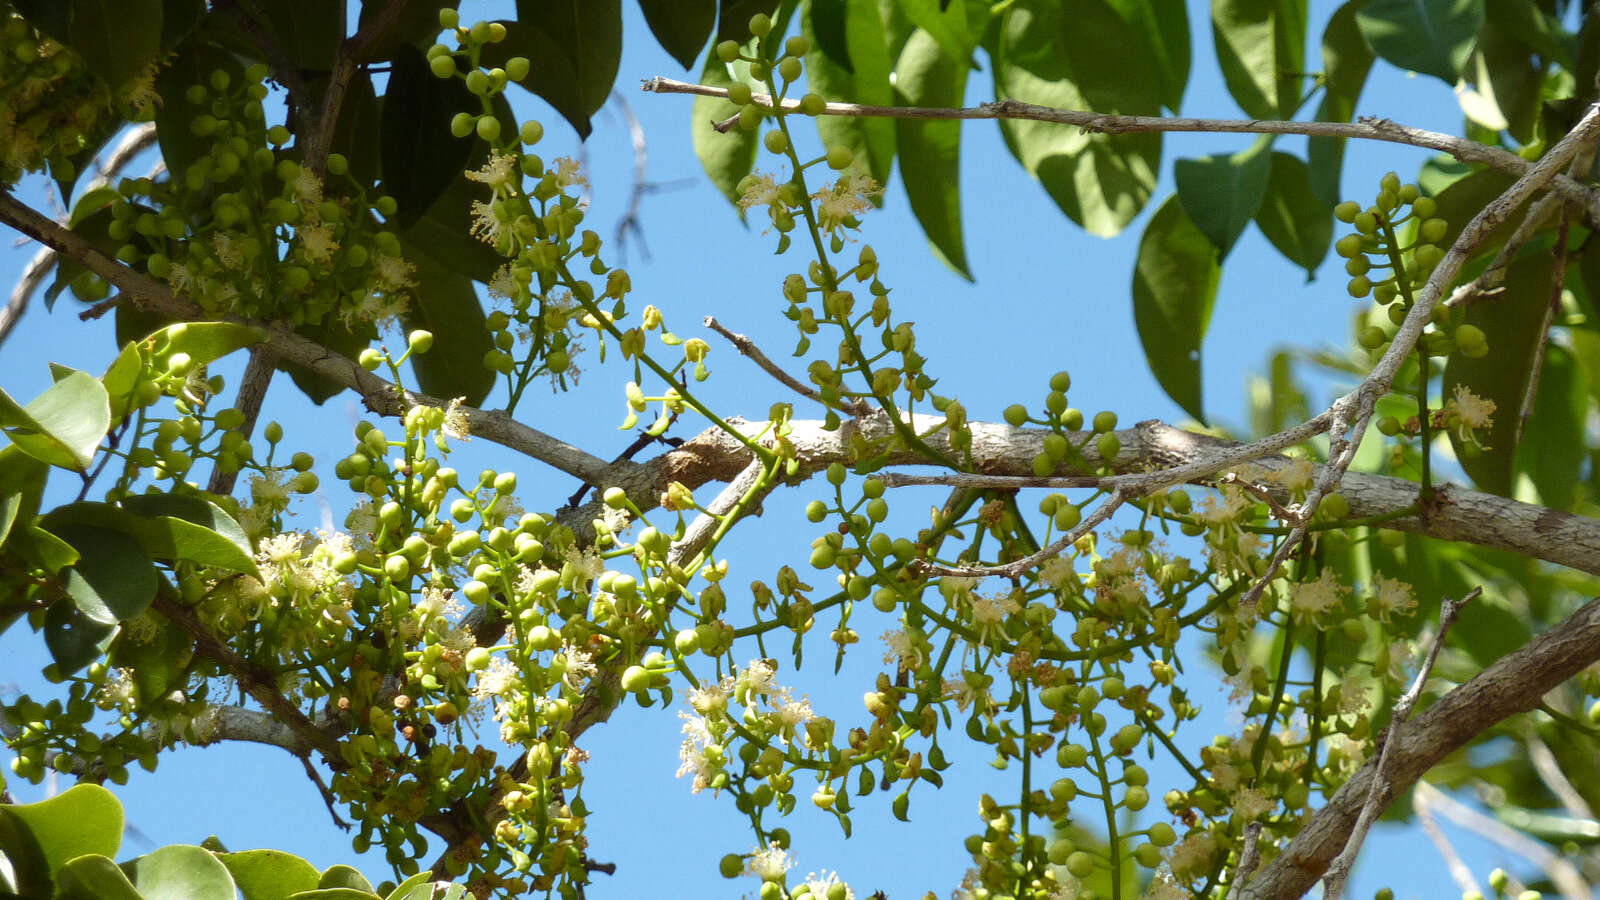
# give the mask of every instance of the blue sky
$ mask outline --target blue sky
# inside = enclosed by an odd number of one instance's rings
[[[867,215],[861,238],[876,250],[899,317],[918,323],[918,345],[946,392],[961,397],[972,417],[996,419],[1010,402],[1038,405],[1051,372],[1067,368],[1073,374],[1072,403],[1087,413],[1113,408],[1124,421],[1186,418],[1148,375],[1132,320],[1129,286],[1139,235],[1149,214],[1171,191],[1171,159],[1242,150],[1247,136],[1169,135],[1164,143],[1162,181],[1145,215],[1112,241],[1091,237],[1066,220],[1005,151],[994,123],[964,125],[961,186],[968,258],[977,281],[968,283],[933,258],[910,215],[897,181],[889,184],[885,209]],[[782,363],[795,338],[782,316],[779,283],[805,259],[772,256],[773,236],[742,227],[723,198],[705,180],[687,139],[691,98],[638,93],[635,84],[657,74],[693,80],[649,39],[635,6],[629,2],[624,58],[617,86],[648,136],[650,178],[664,186],[645,200],[641,222],[649,259],[635,239],[623,257],[633,281],[632,309],[654,302],[680,336],[704,335],[713,347],[705,396],[723,413],[761,418],[772,402],[794,399],[698,325],[706,313],[751,336]],[[673,779],[680,736],[673,712],[627,706],[587,737],[591,856],[620,864],[614,877],[599,876],[590,897],[632,897],[667,886],[702,897],[754,893],[755,881],[723,882],[714,869],[721,854],[749,850],[751,840],[731,805]],[[165,753],[160,770],[119,789],[132,824],[155,843],[194,842],[214,833],[233,849],[261,846],[296,851],[322,866],[353,859],[346,837],[334,829],[297,761],[274,748],[240,746]],[[1311,284],[1251,227],[1230,254],[1204,351],[1206,407],[1218,424],[1246,422],[1248,380],[1278,347],[1329,348],[1346,345],[1354,312],[1336,256],[1330,256]],[[1012,778],[976,758],[958,758],[943,790],[915,793],[909,826],[891,819],[885,794],[858,804],[856,840],[840,842],[836,825],[803,805],[785,824],[794,834],[799,873],[837,868],[862,896],[879,887],[895,898],[948,893],[970,863],[959,842],[978,828],[976,793],[1005,791]],[[49,314],[37,303],[0,352],[0,386],[24,400],[48,385],[48,360],[100,373],[114,350],[109,319],[79,323],[77,303],[66,298]],[[623,449],[623,371],[589,357],[580,387],[564,395],[531,391],[518,414],[535,426],[605,457]],[[331,473],[333,462],[349,452],[360,407],[346,396],[311,409],[280,375],[264,416],[282,420],[292,444],[315,453],[328,495],[300,505],[296,527],[318,528],[323,503],[339,522],[348,499]],[[769,499],[762,519],[744,524],[724,549],[737,566],[731,583],[767,579],[785,561],[804,559],[815,531],[802,518],[805,488]],[[1400,896],[1439,896],[1447,874],[1433,848],[1415,830],[1403,835],[1379,827],[1364,852],[1352,896],[1391,884]],[[1357,111],[1449,133],[1461,127],[1452,90],[1435,79],[1411,76],[1379,62]],[[600,113],[585,153],[594,187],[588,224],[609,237],[627,202],[633,159],[627,132],[615,103]],[[823,661],[796,674],[785,662],[780,678],[810,695],[820,714],[860,718],[860,694],[879,667],[877,634],[892,624],[873,620],[838,680]],[[1232,118],[1241,114],[1223,88],[1213,52],[1207,4],[1190,4],[1194,62],[1183,114]],[[477,441],[461,446],[451,463],[465,472],[484,465],[520,471],[524,506],[548,511],[577,486]],[[1411,178],[1428,153],[1395,145],[1350,145],[1343,179],[1349,195],[1367,196],[1387,169]],[[0,639],[4,680],[45,695],[36,670],[45,661],[41,644],[20,625]],[[545,157],[579,152],[572,131],[541,103],[517,92],[518,109],[546,122]],[[1209,713],[1187,732],[1190,747],[1230,727],[1223,693],[1202,682],[1192,692]],[[1500,850],[1463,839],[1459,845],[1481,879],[1492,865],[1511,863]],[[0,247],[0,282],[11,284],[34,250],[7,240]],[[1336,4],[1313,2],[1307,67],[1319,68],[1319,30]],[[467,1],[462,18],[497,18],[503,5]],[[1171,767],[1152,766],[1152,787],[1176,782]],[[968,100],[981,103],[991,83],[976,74]],[[1304,138],[1287,138],[1277,147],[1303,155]],[[385,874],[376,855],[362,864],[375,879]],[[38,797],[40,788],[13,785],[23,799]],[[35,178],[23,197],[44,203]],[[1315,402],[1332,396],[1313,381]],[[797,402],[797,416],[818,413]]]

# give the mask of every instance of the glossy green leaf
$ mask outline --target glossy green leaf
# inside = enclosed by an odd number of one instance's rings
[[[0,506],[6,511],[0,511],[0,546],[4,545],[11,530],[17,522],[31,522],[38,511],[50,468],[47,464],[30,456],[13,445],[0,449],[0,499]]]
[[[637,0],[647,24],[659,44],[686,69],[691,68],[714,30],[717,13],[717,0]]]
[[[84,239],[89,245],[109,258],[114,257],[122,242],[111,238],[108,231],[112,218],[109,207],[84,216],[71,230],[77,236]],[[84,265],[76,260],[59,255],[56,261],[56,276],[51,285],[44,293],[46,310],[53,309],[53,305],[62,292],[68,289],[73,281],[88,271]],[[148,209],[135,203],[135,209],[142,213]]]
[[[1131,34],[1140,41],[1137,54],[1148,59],[1159,77],[1162,105],[1174,113],[1180,110],[1188,79],[1191,62],[1189,22],[1186,2],[1150,2],[1146,0],[1110,0],[1110,4],[1125,21]]]
[[[608,98],[620,66],[622,43],[622,20],[620,0],[517,0],[518,21],[547,35],[553,47],[571,62],[578,111],[586,119],[599,110]],[[541,96],[547,96],[530,79],[522,83]],[[589,129],[574,122],[582,137],[586,137]],[[560,96],[568,96],[568,91],[563,87]]]
[[[1169,198],[1149,221],[1140,244],[1133,280],[1133,300],[1135,321],[1150,370],[1169,396],[1198,421],[1205,422],[1202,399],[1201,350],[1221,278],[1216,247],[1185,214],[1177,197]]]
[[[1376,55],[1402,69],[1435,76],[1454,86],[1471,52],[1485,13],[1484,0],[1372,0],[1355,14],[1363,36]]]
[[[813,0],[805,8],[802,20],[806,35],[811,39],[813,51],[848,74],[854,73],[848,46],[847,16],[848,0]],[[813,67],[807,65],[808,71]]]
[[[1174,166],[1178,197],[1186,215],[1217,248],[1221,257],[1225,257],[1244,229],[1255,216],[1266,191],[1272,168],[1271,136],[1262,135],[1247,149],[1231,155],[1216,155],[1195,159],[1179,159]]]
[[[334,887],[330,888],[321,888],[290,895],[289,900],[374,900],[377,896],[374,892],[347,887]]]
[[[431,871],[420,871],[398,884],[385,898],[385,900],[433,900],[434,886]]]
[[[1075,5],[1070,15],[1057,4],[1043,0],[1021,0],[1004,12],[993,59],[996,95],[1049,106],[1154,116],[1161,108],[1161,88],[1154,72],[1141,60],[1130,58],[1123,48],[1134,44],[1127,25],[1104,0],[1089,0]],[[1142,210],[1153,192],[1160,163],[1161,136],[1154,133],[1115,135],[1083,133],[1080,129],[1040,122],[1004,120],[999,124],[1012,152],[1070,218],[1100,237],[1115,235]]]
[[[1436,243],[1443,248],[1452,246],[1468,223],[1482,208],[1505,192],[1514,181],[1512,177],[1496,170],[1485,170],[1471,173],[1455,181],[1435,196],[1438,208],[1436,215],[1447,222],[1446,234]],[[1510,228],[1503,226],[1493,232],[1479,248],[1480,254],[1498,247],[1510,232]]]
[[[959,178],[961,121],[955,120],[896,119],[897,141],[902,162],[901,177],[913,212],[940,259],[965,278],[971,279],[965,255],[961,221]],[[948,55],[930,33],[920,28],[908,40],[897,62],[895,88],[901,105],[931,107],[959,107],[965,88],[967,65]]]
[[[67,863],[56,873],[57,897],[66,900],[145,900],[122,870],[108,855],[88,854],[73,859]]]
[[[67,571],[64,579],[66,590],[82,613],[97,622],[109,624],[134,618],[148,608],[156,594],[157,576],[150,556],[135,536],[124,531],[77,523],[53,524],[48,516],[44,519],[45,527],[74,547],[80,554],[78,561]]]
[[[161,49],[163,9],[162,0],[73,0],[73,13],[68,44],[78,52],[92,72],[98,75],[116,92],[138,77],[145,75],[156,62]]]
[[[330,15],[326,0],[257,0],[262,30],[304,74],[321,73],[331,70],[344,34],[340,31],[344,21],[342,16]],[[213,16],[208,18],[206,30],[231,50],[247,60],[261,60],[262,52],[257,38],[245,32],[231,16]]]
[[[87,470],[110,424],[109,395],[99,380],[83,372],[76,372],[59,381],[22,407],[0,390],[0,428],[22,452],[51,465],[78,471]]]
[[[196,365],[209,364],[238,350],[264,341],[267,335],[260,329],[228,322],[193,322],[174,324],[150,335],[157,353],[162,355],[179,352],[187,353]]]
[[[402,45],[409,45],[424,51],[440,34],[439,13],[441,8],[458,8],[461,0],[366,0],[362,0],[357,27],[366,28],[370,20],[397,1],[402,5],[391,26],[370,45],[365,59],[369,61],[388,60]]]
[[[1349,0],[1336,11],[1325,28],[1322,41],[1323,70],[1326,82],[1316,115],[1317,121],[1346,122],[1351,120],[1374,58],[1355,21],[1355,13],[1369,0]],[[1310,137],[1307,156],[1313,189],[1324,205],[1332,206],[1341,201],[1341,172],[1346,138]]]
[[[1211,8],[1213,37],[1220,67],[1230,94],[1250,117],[1262,119],[1286,119],[1292,117],[1300,102],[1305,82],[1298,74],[1304,71],[1304,48],[1306,33],[1306,0],[1212,0]]]
[[[803,32],[812,38],[813,49],[807,56],[808,88],[830,100],[877,105],[892,105],[895,101],[890,76],[894,68],[890,35],[875,0],[837,0],[843,23],[844,52],[848,55],[849,69],[826,51],[819,30],[825,24],[807,16],[802,21]],[[819,134],[825,146],[843,145],[851,150],[858,166],[863,166],[879,185],[887,185],[896,152],[897,131],[894,121],[880,118],[823,116],[816,119]],[[813,6],[813,17],[819,11]]]
[[[404,257],[410,261],[422,256],[444,269],[467,275],[477,281],[487,283],[506,260],[492,248],[471,234],[472,217],[471,206],[475,194],[483,192],[483,187],[459,175],[432,206],[407,229],[400,233]]]
[[[163,558],[184,560],[229,571],[258,575],[251,543],[242,526],[218,505],[200,497],[165,493],[129,496],[120,502],[123,508],[148,520],[150,533],[161,542],[150,551]]]
[[[1290,154],[1275,151],[1271,156],[1270,172],[1265,192],[1255,217],[1258,226],[1274,247],[1288,259],[1306,269],[1308,281],[1312,279],[1316,269],[1325,256],[1332,237],[1333,227],[1332,208],[1317,196],[1312,184],[1310,170],[1304,162]]]
[[[969,6],[965,1],[942,3],[937,0],[902,0],[900,6],[909,22],[931,37],[953,65],[968,70],[972,52],[979,42],[986,19],[969,22]],[[900,59],[904,60],[905,49],[902,48]],[[901,88],[897,81],[896,88]]]
[[[113,187],[103,186],[87,192],[74,203],[67,227],[75,227],[89,216],[102,210],[121,197],[120,193]]]
[[[19,821],[36,843],[50,872],[54,873],[70,860],[88,854],[114,856],[120,846],[124,823],[122,807],[111,792],[96,784],[80,783],[57,795],[36,803],[5,806],[6,814]]]
[[[358,870],[346,865],[334,865],[325,870],[320,877],[317,885],[319,889],[345,888],[373,893],[372,885]]]
[[[1464,85],[1458,85],[1457,96],[1463,112],[1473,121],[1492,131],[1508,131],[1520,144],[1532,141],[1538,117],[1545,68],[1537,64],[1532,49],[1490,23],[1481,28],[1476,49],[1469,58],[1462,74]]]
[[[1493,32],[1521,42],[1540,55],[1570,71],[1574,68],[1577,51],[1576,36],[1565,29],[1560,20],[1544,10],[1538,0],[1496,0],[1485,4],[1486,26],[1480,32],[1480,37]]]
[[[136,344],[129,342],[123,344],[121,351],[100,379],[107,392],[112,428],[126,416],[136,397],[136,389],[143,372],[142,359]]]
[[[717,132],[711,125],[739,113],[739,108],[723,98],[709,97],[696,97],[692,106],[692,138],[695,151],[708,177],[729,201],[737,204],[739,197],[737,184],[753,170],[759,138],[756,133],[735,127],[724,133]],[[713,87],[726,88],[733,84],[736,76],[745,81],[744,72],[748,68],[744,63],[726,64],[719,60],[714,51],[709,53],[699,83]]]
[[[359,69],[350,80],[330,145],[331,152],[339,153],[346,158],[350,175],[363,185],[374,185],[381,176],[381,164],[382,106],[376,97],[370,73]]]
[[[316,889],[321,875],[311,863],[293,854],[275,850],[251,850],[219,855],[219,859],[230,873],[244,900],[283,900],[293,894]]]
[[[146,900],[237,900],[237,889],[227,869],[211,851],[192,845],[167,845],[122,865]]]
[[[747,43],[752,37],[748,29],[748,20],[757,13],[771,14],[780,6],[780,0],[719,0],[719,20],[716,39],[718,42],[731,39],[741,44]]]
[[[459,79],[439,79],[433,75],[419,50],[401,46],[393,57],[381,118],[381,169],[389,175],[383,189],[397,200],[397,219],[403,229],[415,223],[462,171],[473,148],[474,138],[455,138],[450,131],[450,122],[457,113],[478,110],[479,102]]]
[[[1482,451],[1466,448],[1460,430],[1452,430],[1450,437],[1463,467],[1480,490],[1505,496],[1511,495],[1518,419],[1538,344],[1542,338],[1541,325],[1550,290],[1551,260],[1547,254],[1534,254],[1515,261],[1507,269],[1503,295],[1491,303],[1476,303],[1467,308],[1466,322],[1480,328],[1489,338],[1490,354],[1476,360],[1454,353],[1448,359],[1443,380],[1443,398],[1450,403],[1459,388],[1494,404],[1491,427],[1475,432]]]
[[[170,170],[182,174],[192,164],[208,153],[213,139],[197,137],[191,129],[191,123],[196,116],[210,113],[209,105],[199,106],[187,102],[183,95],[189,85],[209,85],[210,72],[220,69],[228,73],[234,84],[243,83],[243,67],[233,54],[207,39],[206,34],[195,34],[179,45],[176,54],[157,76],[155,87],[161,96],[173,98],[157,108],[155,116],[156,134],[164,162]]]
[[[506,20],[507,38],[501,42],[484,46],[482,59],[487,66],[502,66],[509,57],[522,56],[530,61],[529,75],[516,84],[547,102],[571,124],[581,138],[587,138],[592,129],[590,118],[592,112],[585,97],[578,66],[555,37],[533,24]],[[474,101],[468,111],[475,111],[479,105]]]
[[[69,544],[53,534],[33,524],[13,532],[7,549],[16,551],[31,566],[53,574],[76,562],[78,558],[78,551]]]
[[[160,45],[163,52],[169,52],[184,41],[200,22],[207,8],[206,0],[163,0],[162,32]]]
[[[495,347],[485,323],[485,317],[471,278],[439,268],[424,258],[414,257],[416,285],[402,319],[405,329],[424,329],[434,333],[435,343],[428,353],[410,357],[421,391],[440,398],[464,397],[468,406],[479,406],[494,384],[495,374],[483,365],[483,356]]]
[[[1560,345],[1552,343],[1547,348],[1534,400],[1533,412],[1526,425],[1516,458],[1516,470],[1527,475],[1536,490],[1539,504],[1555,509],[1570,510],[1577,497],[1576,488],[1587,456],[1585,424],[1590,387],[1585,373],[1572,354]]]

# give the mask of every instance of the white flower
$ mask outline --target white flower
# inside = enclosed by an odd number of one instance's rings
[[[843,896],[844,900],[854,900],[855,896],[853,890],[839,878],[837,872],[808,873],[805,881],[791,893],[791,896],[801,893],[800,887],[804,887],[809,895],[814,900],[827,900],[830,891],[839,886],[843,887],[844,891]]]
[[[743,683],[749,695],[771,696],[779,689],[775,681],[776,667],[773,661],[758,658],[751,660],[744,671],[740,675],[738,680]]]
[[[882,639],[889,649],[882,658],[885,663],[896,663],[901,671],[911,671],[921,666],[925,658],[921,649],[913,638],[903,628],[883,632]]]
[[[442,427],[443,433],[452,438],[465,441],[470,439],[468,418],[462,407],[466,397],[452,398],[446,408]]]
[[[791,733],[795,727],[802,726],[816,717],[807,697],[803,695],[798,701],[794,699],[788,688],[781,689],[773,703],[776,719],[785,733]]]
[[[735,683],[733,677],[729,676],[714,684],[708,683],[700,687],[691,689],[688,694],[688,702],[699,713],[704,716],[709,716],[726,710],[728,697]]]
[[[1291,613],[1295,622],[1302,624],[1314,621],[1317,617],[1334,609],[1341,605],[1345,594],[1349,594],[1349,588],[1338,583],[1332,569],[1326,567],[1315,581],[1303,583],[1294,586],[1291,602]]]
[[[589,187],[588,179],[582,174],[580,162],[570,157],[560,157],[554,160],[554,174],[557,185],[562,189],[574,185]]]
[[[684,720],[683,731],[685,737],[680,748],[681,764],[676,774],[677,778],[692,773],[694,777],[692,792],[697,793],[709,786],[712,779],[721,771],[722,749],[710,732],[703,718],[679,712],[679,717]]]
[[[379,287],[383,290],[390,291],[414,285],[414,266],[398,256],[385,253],[377,253],[373,259],[374,271]]]
[[[854,218],[872,208],[874,199],[883,193],[882,188],[867,174],[860,172],[844,174],[832,185],[823,188],[813,195],[821,228],[831,233],[854,224]]]
[[[326,224],[315,224],[313,225],[302,225],[297,231],[301,251],[308,260],[315,262],[327,262],[340,245],[333,237],[332,228]]]
[[[1385,623],[1389,622],[1391,617],[1396,615],[1404,617],[1409,615],[1416,609],[1416,601],[1410,585],[1397,579],[1390,579],[1378,574],[1374,579],[1372,587],[1380,620]]]
[[[765,849],[756,849],[752,854],[747,864],[747,873],[755,876],[764,881],[778,882],[783,880],[787,872],[796,864],[786,850],[782,849],[778,843],[774,841]]]
[[[1276,802],[1269,798],[1264,791],[1258,788],[1246,788],[1237,794],[1234,801],[1234,808],[1237,815],[1244,821],[1252,821],[1261,817],[1275,808]]]
[[[489,185],[498,194],[504,192],[515,186],[520,179],[515,157],[498,151],[493,151],[488,160],[479,170],[465,173],[465,177],[470,180]]]

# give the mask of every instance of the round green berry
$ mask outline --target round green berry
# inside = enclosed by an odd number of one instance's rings
[[[766,133],[763,139],[765,147],[774,154],[781,154],[787,151],[789,147],[789,141],[787,135],[781,130],[774,129]]]

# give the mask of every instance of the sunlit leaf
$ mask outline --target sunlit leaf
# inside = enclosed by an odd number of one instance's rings
[[[1262,232],[1280,253],[1306,270],[1309,282],[1326,254],[1333,232],[1332,208],[1315,194],[1311,181],[1311,171],[1305,163],[1291,154],[1273,152],[1271,160],[1271,169],[1265,193],[1256,214],[1255,221]]]
[[[960,211],[959,169],[961,121],[952,120],[897,119],[896,123],[903,182],[912,210],[941,260],[967,279],[971,278],[966,261]],[[895,88],[904,106],[947,107],[959,105],[965,87],[967,66],[950,58],[927,30],[918,29],[908,40],[897,62]]]
[[[51,386],[25,406],[21,406],[0,390],[0,430],[22,451],[50,465],[81,471],[86,471],[110,425],[109,395],[100,380],[83,372],[75,372]]]
[[[276,850],[251,850],[218,855],[219,859],[228,870],[243,896],[243,900],[283,900],[292,894],[315,889],[321,875],[313,865],[299,856]]]
[[[1261,119],[1290,119],[1298,107],[1303,93],[1304,49],[1306,30],[1306,0],[1211,0],[1212,30],[1219,64],[1230,94],[1249,116]]]
[[[191,845],[167,845],[122,865],[145,900],[237,900],[237,889],[227,869],[210,850]]]
[[[1231,155],[1216,155],[1195,159],[1179,159],[1174,167],[1178,196],[1186,215],[1217,248],[1223,258],[1255,215],[1266,191],[1272,167],[1271,136],[1261,136],[1247,149]]]
[[[757,133],[735,127],[723,134],[712,128],[712,123],[722,121],[739,113],[739,108],[725,99],[713,97],[696,97],[693,104],[691,130],[695,151],[708,177],[729,201],[737,203],[739,196],[737,185],[754,167],[758,143]],[[727,88],[735,82],[735,69],[740,70],[740,80],[753,84],[752,80],[742,76],[748,67],[744,63],[724,64],[713,51],[708,54],[699,83],[712,87]]]
[[[1216,247],[1185,214],[1177,197],[1170,197],[1151,218],[1142,237],[1133,280],[1133,300],[1135,321],[1150,370],[1170,397],[1197,420],[1205,421],[1202,399],[1201,348],[1221,278]]]
[[[1374,58],[1355,21],[1355,13],[1369,0],[1348,0],[1329,20],[1323,35],[1321,49],[1325,79],[1324,94],[1316,113],[1317,121],[1346,122],[1351,120]],[[1313,190],[1324,204],[1331,207],[1341,201],[1340,180],[1346,138],[1316,136],[1309,138],[1307,156]]]
[[[1402,69],[1435,76],[1454,86],[1471,52],[1485,13],[1485,0],[1372,0],[1356,13],[1356,20],[1365,39],[1376,55]]]
[[[824,52],[821,36],[815,31],[820,25],[808,17],[802,19],[803,32],[812,37],[813,49],[807,56],[807,76],[810,89],[830,100],[877,105],[891,105],[895,102],[890,77],[893,66],[893,41],[875,0],[836,0],[844,23],[844,47],[852,69],[847,69]],[[819,134],[825,146],[845,146],[851,150],[858,166],[862,166],[881,185],[887,185],[896,151],[897,133],[894,121],[875,117],[822,116],[816,119]]]

